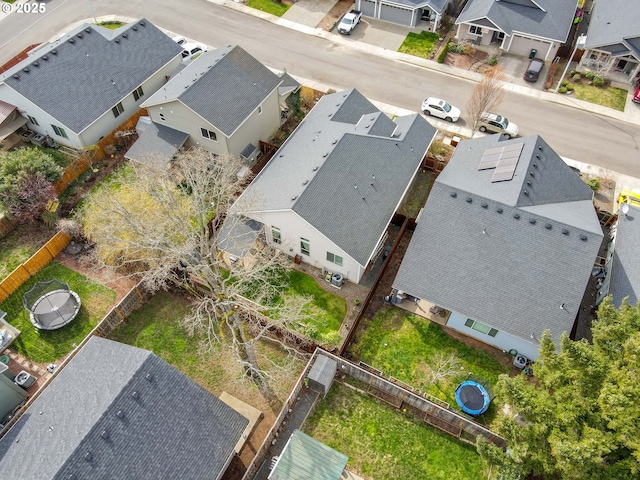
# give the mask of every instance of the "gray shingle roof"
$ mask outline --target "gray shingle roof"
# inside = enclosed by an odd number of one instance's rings
[[[152,122],[148,125],[125,155],[126,158],[135,161],[157,168],[163,169],[167,167],[178,151],[184,144],[189,136],[189,134],[161,125]]]
[[[254,220],[250,219],[239,219],[235,217],[228,217],[219,233],[218,240],[218,248],[240,258],[244,258],[251,248],[255,247],[255,242],[261,230],[262,225]]]
[[[548,328],[557,341],[562,331],[570,331],[581,302],[603,235],[592,202],[592,192],[566,164],[538,136],[506,140],[491,136],[460,143],[453,157],[434,184],[394,283],[393,287],[530,342],[531,333],[538,336]],[[508,144],[525,143],[512,181],[491,183],[492,170],[479,171],[477,167],[485,148]],[[523,201],[519,193],[525,189],[532,191],[531,200]],[[535,179],[531,186],[525,184],[529,178]],[[530,171],[542,173],[530,178]],[[540,159],[535,158],[538,151],[543,154]]]
[[[612,296],[614,306],[619,307],[625,297],[629,297],[628,303],[633,306],[637,305],[640,292],[640,240],[640,208],[629,204],[629,211],[626,216],[619,212],[620,216],[618,220],[609,292]]]
[[[608,0],[604,2],[595,2],[590,17],[585,48],[598,48],[607,50],[615,54],[626,54],[630,50],[636,57],[640,59],[640,18],[637,13],[637,2],[633,0]]]
[[[229,46],[202,54],[178,74],[173,76],[167,84],[141,105],[146,106],[158,105],[178,99],[229,137],[253,111],[284,81],[239,46]]]
[[[90,24],[81,25],[60,39],[39,49],[36,55],[32,55],[0,78],[5,83],[54,117],[65,126],[78,134],[106,112],[110,110],[157,71],[181,53],[181,47],[147,20],[143,19],[113,31]],[[25,73],[23,68],[28,68],[29,72]]]
[[[242,195],[233,210],[241,212],[246,211],[293,210],[363,266],[367,264],[370,257],[435,135],[435,129],[419,115],[409,115],[396,120],[394,136],[390,136],[389,121],[356,89],[324,96]],[[386,136],[373,136],[372,130],[385,131]]]
[[[505,33],[511,35],[515,31],[555,40],[561,42],[565,42],[571,27],[576,5],[576,0],[526,0],[522,1],[510,0],[469,0],[456,20],[456,24],[464,23],[481,24],[482,19],[488,19]]]
[[[249,421],[151,352],[93,336],[89,341],[34,402],[28,410],[0,441],[0,477],[8,479],[67,479],[73,474],[78,479],[154,479],[169,478],[192,479],[215,478],[224,466]]]

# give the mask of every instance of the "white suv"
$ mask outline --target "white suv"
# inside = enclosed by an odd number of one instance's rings
[[[204,44],[196,43],[185,43],[181,45],[184,49],[182,53],[182,62],[187,63],[194,59],[202,53],[207,52],[207,48]]]
[[[425,115],[428,115],[438,117],[450,122],[457,122],[461,113],[459,109],[451,105],[444,100],[432,97],[430,97],[422,102],[422,110]]]
[[[486,132],[499,133],[508,138],[511,138],[517,136],[519,132],[519,128],[515,123],[511,122],[505,117],[489,112],[482,112],[479,124],[479,130],[482,132]]]

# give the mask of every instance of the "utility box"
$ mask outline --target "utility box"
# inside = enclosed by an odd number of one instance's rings
[[[531,49],[529,56],[529,59],[532,59],[536,57],[537,53],[537,49]]]

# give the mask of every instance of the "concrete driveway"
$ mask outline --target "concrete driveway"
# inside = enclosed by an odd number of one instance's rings
[[[507,53],[502,53],[497,64],[501,66],[507,78],[506,82],[519,86],[529,88],[540,91],[542,91],[545,83],[551,62],[545,62],[545,66],[542,71],[539,80],[536,82],[532,83],[524,81],[523,76],[529,63],[529,59],[527,57],[519,56]]]
[[[358,41],[396,52],[404,41],[409,32],[419,33],[427,29],[429,23],[421,21],[416,28],[412,28],[379,20],[367,17],[363,17],[361,22],[354,30],[352,34],[343,36],[349,41]],[[336,30],[332,30],[336,35],[340,35]]]
[[[337,2],[334,0],[299,0],[288,9],[281,18],[292,22],[314,28],[316,27],[323,28],[327,27],[319,24],[322,20],[329,12]]]

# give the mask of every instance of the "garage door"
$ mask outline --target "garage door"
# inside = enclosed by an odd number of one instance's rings
[[[412,24],[413,10],[409,10],[401,8],[394,6],[382,4],[381,9],[380,19],[390,22],[402,25],[411,26]]]
[[[547,54],[550,44],[547,42],[540,40],[522,37],[515,35],[512,41],[508,52],[518,55],[528,56],[532,48],[538,51],[536,56],[544,60],[548,60],[545,57]]]
[[[359,10],[361,10],[364,16],[373,17],[375,17],[375,3],[374,1],[364,0],[360,0],[359,3]]]

